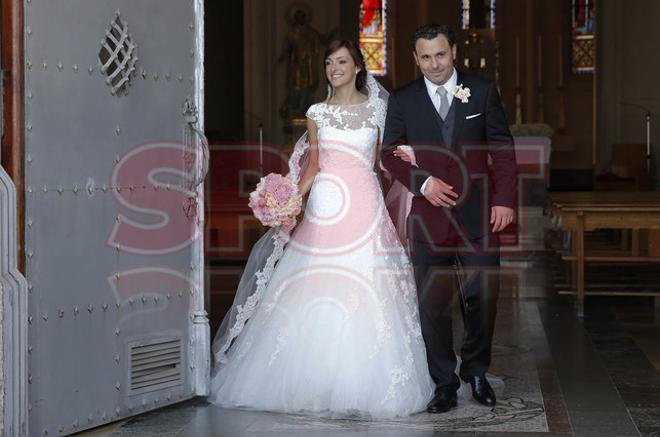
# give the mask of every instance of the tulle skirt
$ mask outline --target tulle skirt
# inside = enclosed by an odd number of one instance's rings
[[[382,196],[376,188],[353,194],[353,202],[360,207],[359,214],[352,219],[355,227],[335,227],[315,217],[314,212],[326,208],[325,218],[332,211],[330,187],[316,181],[312,189],[305,218],[296,230],[275,268],[261,299],[251,311],[249,319],[227,353],[225,362],[217,366],[212,381],[210,401],[222,406],[336,417],[389,418],[405,416],[424,410],[433,393],[434,385],[429,374],[420,326],[412,267],[384,207]]]

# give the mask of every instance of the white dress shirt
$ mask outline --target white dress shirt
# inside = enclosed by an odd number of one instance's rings
[[[424,75],[424,80],[429,96],[435,107],[436,111],[439,111],[440,103],[439,97],[437,93],[437,89],[442,86],[447,90],[446,97],[450,107],[454,98],[453,91],[457,84],[457,73],[454,67],[451,77],[442,85],[435,84],[428,79]],[[428,182],[431,177],[429,176],[422,185],[420,189],[421,194],[424,195],[424,191],[426,186]]]

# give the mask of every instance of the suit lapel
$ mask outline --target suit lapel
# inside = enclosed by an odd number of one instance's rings
[[[468,105],[467,103],[462,103],[458,97],[454,96],[452,100],[452,106],[455,106],[455,116],[453,133],[451,142],[453,147],[458,147],[457,141],[462,125],[465,120],[465,117],[467,113]],[[463,84],[464,87],[469,87],[464,82],[464,77],[461,72],[457,70],[457,85]]]
[[[418,92],[421,93],[421,98],[424,103],[424,112],[429,112],[435,121],[438,126],[440,135],[444,126],[442,119],[438,113],[428,93],[424,79],[423,75],[418,81]]]

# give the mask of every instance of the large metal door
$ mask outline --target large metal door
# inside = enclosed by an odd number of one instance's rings
[[[203,0],[25,0],[26,212],[26,275],[28,282],[28,390],[30,435],[59,435],[72,433],[199,395],[207,395],[209,367],[209,327],[203,304],[202,189],[203,155],[197,152],[200,141],[188,143],[197,121],[194,110],[202,112]]]

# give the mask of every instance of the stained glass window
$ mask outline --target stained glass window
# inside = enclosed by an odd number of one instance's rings
[[[386,19],[387,13],[386,4],[386,0],[361,0],[360,15],[360,23],[359,42],[368,70],[375,76],[387,75],[387,37]]]
[[[595,14],[595,0],[572,0],[571,16],[572,26],[572,44],[571,57],[572,71],[575,73],[593,73],[595,66],[595,30],[594,26]]]
[[[462,0],[461,13],[461,29],[495,29],[496,25],[496,0]]]

